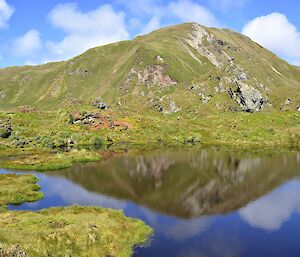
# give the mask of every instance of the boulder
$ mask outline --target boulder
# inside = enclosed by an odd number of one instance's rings
[[[265,103],[265,101],[259,90],[253,87],[252,86],[242,82],[238,82],[238,88],[235,95],[236,96],[236,100],[240,105],[243,111],[251,112],[258,111],[262,108]]]
[[[290,105],[292,101],[290,100],[292,99],[288,99],[285,101],[285,105]]]
[[[97,97],[97,98],[94,103],[93,105],[97,107],[99,109],[104,110],[108,108],[108,105],[103,101],[101,97]]]
[[[9,126],[4,126],[0,127],[0,138],[9,138],[11,136],[12,132],[12,128]]]

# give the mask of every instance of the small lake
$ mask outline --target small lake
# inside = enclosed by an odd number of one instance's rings
[[[240,257],[254,257],[278,256],[287,257],[300,256],[300,153],[294,152],[277,153],[264,151],[244,151],[222,150],[214,148],[212,149],[175,151],[155,151],[143,153],[130,152],[120,155],[111,153],[112,157],[95,163],[77,164],[72,168],[60,171],[42,173],[30,172],[38,176],[45,198],[35,203],[28,203],[18,206],[11,206],[10,209],[21,210],[37,210],[54,206],[85,205],[92,205],[119,209],[123,209],[127,216],[140,218],[153,228],[155,232],[147,246],[136,249],[134,256],[139,257]],[[0,172],[11,172],[5,169]]]

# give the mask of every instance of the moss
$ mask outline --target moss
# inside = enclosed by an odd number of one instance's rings
[[[12,159],[6,159],[2,161],[0,165],[5,168],[10,169],[33,170],[43,171],[48,170],[55,170],[67,168],[72,167],[74,162],[85,162],[96,161],[100,160],[100,155],[95,152],[88,151],[84,149],[85,150],[74,150],[66,152],[54,153],[48,153],[48,152],[26,155],[22,155],[16,158]]]
[[[1,240],[0,247],[7,249],[16,244],[31,257],[61,256],[102,257],[113,256],[124,257],[131,256],[133,246],[144,243],[153,231],[141,221],[125,217],[121,211],[91,207],[84,207],[72,206],[74,207],[48,209],[37,212],[4,212],[0,213],[0,236]]]
[[[5,210],[7,205],[12,204],[20,204],[26,202],[31,202],[36,201],[43,198],[43,193],[39,192],[40,186],[36,184],[38,180],[35,176],[31,175],[26,175],[4,174],[0,174],[0,211]]]

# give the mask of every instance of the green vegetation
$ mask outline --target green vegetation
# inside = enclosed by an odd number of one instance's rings
[[[218,103],[222,112],[230,107],[240,107],[227,93],[230,87],[234,90],[236,85],[233,77],[239,76],[242,72],[247,73],[249,84],[259,88],[272,107],[266,105],[265,109],[295,109],[300,103],[300,75],[299,68],[289,64],[255,43],[245,36],[228,30],[205,28],[206,32],[211,34],[214,39],[209,39],[197,42],[205,47],[215,56],[220,68],[213,65],[209,59],[188,44],[187,40],[194,29],[191,23],[161,29],[145,36],[138,37],[131,41],[125,41],[91,49],[79,56],[67,61],[36,66],[13,67],[0,70],[0,108],[4,110],[10,110],[17,108],[24,111],[35,110],[51,110],[64,109],[68,107],[75,109],[80,105],[88,105],[100,95],[112,107],[139,107],[135,110],[144,110],[150,107],[154,103],[149,98],[157,100],[163,96],[169,96],[164,98],[163,105],[168,105],[171,99],[184,110],[200,106],[203,112],[208,112],[212,109],[216,109],[215,103]],[[136,77],[129,84],[126,81],[132,68],[139,70],[156,65],[166,67],[164,73],[179,83],[175,86],[162,85],[161,81],[155,81],[151,87],[146,83],[138,83]],[[206,106],[199,98],[199,93],[189,89],[193,85],[200,88],[201,93],[212,96],[212,100]],[[226,91],[219,93],[214,91],[221,81]],[[285,107],[285,101],[290,98],[292,103]],[[157,61],[157,56],[161,56],[164,61]],[[224,79],[229,77],[232,81]]]
[[[93,207],[74,207],[64,208],[56,208],[44,210],[37,212],[27,212],[25,211],[0,213],[0,237],[1,239],[0,248],[6,249],[10,249],[13,245],[17,245],[31,257],[62,256],[70,256],[105,257],[109,256],[128,257],[132,255],[132,247],[138,244],[143,244],[151,234],[152,230],[141,221],[125,217],[121,211],[112,210]]]
[[[77,149],[71,151],[65,152],[54,153],[48,152],[31,153],[20,155],[16,158],[12,159],[3,157],[3,159],[0,163],[1,167],[9,169],[34,170],[42,171],[49,170],[54,170],[68,168],[72,166],[74,162],[84,162],[97,161],[101,159],[98,153],[85,150],[75,150]]]
[[[10,204],[20,204],[26,202],[36,201],[42,198],[43,194],[39,192],[40,188],[36,183],[38,179],[32,175],[22,175],[0,174],[0,256],[28,256],[32,257],[55,256],[87,256],[91,257],[96,256],[117,256],[124,257],[131,256],[133,246],[144,243],[153,231],[141,221],[125,217],[121,211],[91,207],[80,207],[56,208],[44,210],[38,212],[20,211],[7,211],[6,206]]]
[[[26,202],[33,202],[43,198],[43,193],[39,192],[40,186],[36,184],[38,180],[35,176],[31,175],[24,175],[4,174],[0,174],[0,210],[4,210],[8,204],[20,204]]]
[[[282,147],[300,149],[300,113],[297,109],[300,105],[300,73],[298,68],[287,63],[244,36],[232,31],[206,28],[189,23],[161,29],[135,39],[92,49],[68,61],[37,66],[13,67],[0,70],[0,151],[3,157],[0,162],[1,167],[44,170],[70,167],[74,161],[88,161],[100,158],[91,151],[73,153],[73,149],[91,148],[123,142],[141,145],[160,144],[181,146],[185,144],[222,145],[257,147]],[[27,154],[34,154],[33,158],[23,159]],[[13,154],[21,157],[14,160],[10,159]]]

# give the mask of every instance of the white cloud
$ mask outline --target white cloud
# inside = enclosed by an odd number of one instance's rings
[[[300,33],[294,25],[288,21],[287,17],[283,14],[279,13],[274,13],[264,16],[258,17],[246,24],[243,29],[243,34],[247,35],[253,40],[274,52],[283,58],[287,59],[292,63],[297,63],[297,59],[299,62],[300,56]]]
[[[208,9],[202,6],[197,3],[190,0],[181,0],[170,2],[169,4],[160,6],[153,1],[145,1],[141,0],[143,1],[138,1],[138,6],[141,6],[141,10],[145,10],[145,14],[147,15],[148,9],[152,10],[151,14],[153,15],[150,20],[145,26],[142,30],[141,34],[146,34],[165,25],[168,25],[175,22],[196,22],[202,25],[207,26],[213,26],[217,27],[219,25],[218,21],[212,12]]]
[[[161,26],[160,17],[156,16],[154,16],[146,25],[143,29],[141,33],[142,34],[146,34],[160,28]]]
[[[206,8],[200,5],[195,2],[188,0],[178,0],[178,1],[170,3],[167,8],[168,13],[183,22],[196,22],[202,25],[207,26],[218,26],[218,22],[216,18],[212,12]]]
[[[268,195],[261,198],[245,207],[246,208],[241,209],[239,213],[244,220],[252,226],[262,228],[266,230],[277,230],[290,218],[293,213],[300,213],[300,204],[299,200],[300,188],[300,180],[292,182],[284,186],[284,190],[281,189],[274,191]]]
[[[8,21],[14,12],[14,10],[12,6],[8,5],[6,1],[4,0],[0,0],[0,28],[6,27]]]
[[[128,39],[129,35],[127,31],[123,12],[115,12],[110,5],[103,5],[96,9],[85,13],[81,12],[76,4],[61,4],[57,6],[50,12],[49,17],[50,22],[56,27],[61,29],[66,32],[66,36],[59,42],[47,42],[47,46],[53,56],[52,58],[62,59],[72,57],[90,48],[122,40]]]
[[[13,54],[17,56],[31,56],[42,48],[42,42],[41,40],[39,31],[35,30],[36,29],[31,29],[22,36],[14,40],[12,47]]]

